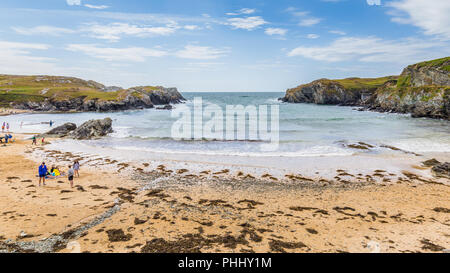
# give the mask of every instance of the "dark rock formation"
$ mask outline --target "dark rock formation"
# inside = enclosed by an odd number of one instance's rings
[[[433,167],[441,163],[442,162],[440,162],[434,158],[423,162],[422,163],[423,165],[427,167]]]
[[[76,124],[72,123],[64,123],[66,124],[57,127],[51,130],[44,134],[44,135],[49,136],[65,137],[66,136],[72,131],[73,131],[77,128]]]
[[[383,112],[409,113],[414,117],[426,117],[442,119],[450,119],[450,57],[440,59],[407,66],[399,77],[394,76],[374,79],[366,79],[352,78],[340,80],[334,80],[322,79],[287,90],[285,97],[279,99],[285,102],[296,103],[307,103],[362,106],[366,110],[370,110]]]
[[[158,107],[155,109],[160,110],[172,110],[173,108],[173,106],[169,104],[166,105],[161,107]]]
[[[432,169],[432,173],[437,177],[450,179],[450,163],[446,162],[446,163],[439,164],[433,167]]]
[[[112,127],[112,121],[110,118],[106,118],[102,120],[91,120],[84,123],[76,129],[69,134],[69,136],[75,139],[81,140],[101,137],[105,136],[108,134],[113,132]]]
[[[115,100],[88,99],[84,96],[62,100],[58,98],[49,98],[40,102],[28,101],[14,104],[13,107],[19,109],[23,109],[36,111],[55,112],[66,112],[70,111],[79,112],[86,112],[91,111],[102,112],[117,111],[152,108],[156,105],[165,105],[173,103],[179,103],[185,100],[182,95],[178,92],[176,88],[167,88],[160,87],[156,90],[148,91],[143,87],[135,87],[122,92],[119,99]]]
[[[343,85],[338,82],[330,80],[325,79],[321,79],[308,84],[302,85],[296,88],[287,90],[286,96],[281,100],[285,102],[302,103],[329,104],[334,105],[339,104],[343,104],[347,105],[356,103],[360,100],[361,96],[362,90],[349,90],[345,89]]]

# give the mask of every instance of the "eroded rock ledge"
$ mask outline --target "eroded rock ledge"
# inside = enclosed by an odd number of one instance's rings
[[[406,67],[400,76],[394,76],[364,79],[360,78],[352,78],[337,80],[322,79],[287,90],[286,95],[279,100],[291,103],[309,103],[335,105],[360,106],[367,110],[372,110],[382,112],[409,113],[414,117],[425,117],[441,119],[450,119],[450,57],[419,63]]]

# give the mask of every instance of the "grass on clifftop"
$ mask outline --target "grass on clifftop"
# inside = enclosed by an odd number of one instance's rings
[[[388,81],[390,80],[397,79],[397,77],[395,76],[387,76],[389,77],[371,78],[352,78],[333,80],[336,82],[340,83],[345,89],[354,90],[361,90],[365,89],[370,90],[374,90],[383,85]]]
[[[359,78],[353,77],[355,78],[339,79],[332,80],[326,79],[321,79],[317,81],[307,84],[301,85],[296,88],[288,90],[288,93],[295,92],[299,90],[304,87],[308,86],[317,82],[321,82],[321,83],[326,85],[335,84],[339,84],[344,88],[350,91],[355,91],[366,90],[370,92],[374,91],[378,88],[382,86],[387,82],[391,80],[395,80],[399,77],[395,76],[386,76],[388,77],[372,78]]]
[[[47,98],[51,98],[55,100],[64,100],[82,97],[86,100],[96,99],[106,101],[116,101],[124,99],[128,93],[128,90],[123,90],[112,92],[106,92],[102,90],[103,85],[92,81],[87,81],[76,78],[68,77],[42,76],[22,76],[0,75],[0,104],[3,108],[9,106],[12,101],[17,103],[30,101],[35,102],[43,101]],[[144,87],[139,87],[139,91],[151,92],[158,89],[158,87],[148,86]],[[138,92],[131,92],[131,95],[143,95]]]
[[[443,58],[427,61],[415,64],[416,65],[412,65],[415,66],[418,68],[428,67],[439,68],[442,70],[444,70],[450,72],[450,57],[446,57],[444,58]]]

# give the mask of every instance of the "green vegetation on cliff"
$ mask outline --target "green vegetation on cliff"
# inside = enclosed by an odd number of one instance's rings
[[[436,60],[427,61],[415,64],[415,65],[412,66],[416,66],[418,68],[436,68],[450,72],[450,57],[444,57],[446,58],[434,59]]]
[[[382,86],[387,82],[391,80],[394,80],[398,78],[397,76],[386,76],[388,77],[372,78],[355,78],[357,77],[342,79],[336,79],[332,80],[328,79],[321,79],[308,84],[301,85],[295,88],[287,90],[288,93],[295,93],[303,88],[319,82],[323,85],[329,87],[334,86],[332,85],[337,85],[351,92],[356,91],[373,92],[378,88]],[[333,92],[332,88],[327,88],[327,92],[331,93]]]
[[[350,90],[365,90],[372,91],[383,85],[388,81],[395,79],[397,79],[397,76],[387,76],[389,77],[371,78],[351,78],[335,80],[334,81],[342,85],[345,89]]]
[[[105,86],[93,81],[86,81],[81,79],[70,77],[44,76],[22,76],[0,75],[0,107],[9,107],[10,103],[37,102],[41,102],[47,99],[52,99],[56,101],[61,101],[80,97],[86,100],[117,101],[123,100],[128,94],[137,97],[142,96],[142,91],[149,93],[159,88],[151,86],[142,87],[138,87],[140,92],[135,91],[131,92],[125,89],[111,92],[107,92]]]
[[[285,97],[280,100],[295,103],[308,103],[342,105],[360,105],[372,110],[403,113],[411,113],[413,117],[428,117],[446,119],[450,119],[450,57],[437,59],[411,65],[405,68],[400,76],[393,76],[369,79],[351,78],[334,80],[322,79],[287,90]]]

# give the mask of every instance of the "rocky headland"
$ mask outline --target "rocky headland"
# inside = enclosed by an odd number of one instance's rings
[[[48,76],[26,76],[0,75],[0,107],[41,112],[103,112],[153,108],[157,105],[165,105],[179,103],[185,100],[176,88],[167,88],[159,86],[142,86],[125,89],[118,87],[108,87],[93,81],[86,81],[81,79],[70,77]]]
[[[384,112],[409,113],[414,117],[425,117],[441,119],[450,119],[450,57],[434,60],[411,65],[404,69],[400,76],[391,76],[379,78],[353,78],[334,80],[322,79],[287,90],[285,97],[281,98],[282,101],[292,103],[309,103],[333,105],[362,106],[363,109]]]

